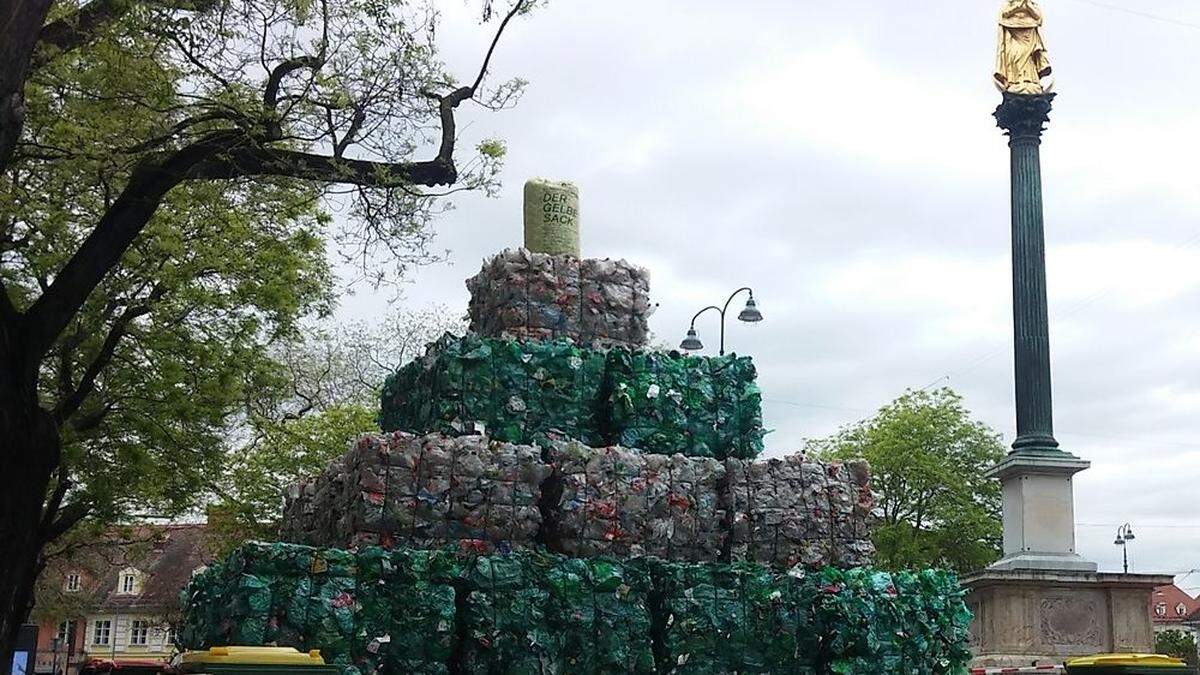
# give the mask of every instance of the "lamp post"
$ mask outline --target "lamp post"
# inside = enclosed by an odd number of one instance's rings
[[[695,322],[701,315],[710,310],[716,310],[720,316],[720,337],[719,354],[723,356],[725,352],[725,322],[726,314],[730,304],[734,298],[743,292],[747,292],[749,297],[745,306],[739,313],[737,317],[740,321],[753,324],[762,321],[763,317],[755,302],[752,288],[744,287],[733,292],[721,307],[714,305],[703,308],[694,315],[691,321],[685,339],[680,343],[680,348],[686,351],[696,351],[704,348],[695,329]]]
[[[58,654],[62,644],[63,640],[57,636],[56,636],[51,639],[52,665],[51,671],[52,675],[58,675]]]
[[[1135,536],[1129,523],[1126,523],[1118,528],[1114,542],[1114,545],[1122,547],[1123,556],[1123,570],[1125,574],[1129,574],[1128,551],[1128,547],[1127,542],[1134,540]]]

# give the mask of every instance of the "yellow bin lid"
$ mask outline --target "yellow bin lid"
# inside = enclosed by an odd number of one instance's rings
[[[1073,659],[1067,662],[1067,666],[1075,667],[1098,666],[1111,666],[1115,667],[1126,666],[1186,666],[1185,661],[1168,656],[1155,654],[1102,654]]]
[[[187,651],[180,658],[182,664],[196,663],[201,664],[318,666],[326,665],[318,649],[305,653],[289,647],[229,646],[220,646],[201,651]]]

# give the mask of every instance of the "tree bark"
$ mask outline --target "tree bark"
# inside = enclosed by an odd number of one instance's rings
[[[41,557],[48,525],[56,514],[46,512],[45,501],[54,471],[60,460],[61,440],[51,415],[39,406],[36,388],[36,361],[30,358],[21,341],[19,322],[9,320],[0,324],[0,474],[5,480],[0,492],[0,541],[0,660],[0,667],[8,667],[19,628],[31,610],[35,582],[42,563]]]
[[[0,171],[7,168],[23,129],[25,111],[24,98],[24,88],[29,68],[31,56],[52,0],[0,0]]]

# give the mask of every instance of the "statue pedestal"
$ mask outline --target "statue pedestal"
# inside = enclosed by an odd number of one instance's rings
[[[1097,565],[1076,554],[1073,503],[1073,476],[1091,464],[1068,453],[1056,451],[1015,452],[989,471],[989,476],[1001,480],[1003,497],[1003,558],[986,569],[963,578],[962,583],[968,592],[966,601],[975,617],[970,628],[970,646],[975,657],[971,667],[1020,667],[1061,664],[1068,658],[1108,652],[1153,652],[1153,631],[1149,608],[1153,588],[1173,582],[1170,575],[1097,573]]]
[[[1076,553],[1073,504],[1073,475],[1089,467],[1091,463],[1064,452],[1056,451],[1033,454],[1013,453],[989,471],[988,476],[1001,480],[1003,500],[1003,558],[987,569],[992,570],[1050,570],[1064,572],[1097,572],[1096,564],[1085,560]]]
[[[975,616],[970,631],[970,647],[975,656],[971,667],[1013,667],[1062,664],[1066,659],[1099,653],[1127,652],[1152,653],[1154,644],[1149,605],[1154,587],[1171,583],[1174,578],[1168,575],[1117,574],[1021,569],[1010,570],[990,568],[963,578],[962,583],[968,591],[966,602]]]

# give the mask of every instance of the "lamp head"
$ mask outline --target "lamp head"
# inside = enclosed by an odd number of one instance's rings
[[[680,348],[686,351],[697,351],[703,349],[703,344],[700,340],[694,327],[689,327],[685,338],[680,344]]]
[[[755,323],[763,321],[763,317],[757,306],[752,294],[746,304],[739,314],[737,318],[741,321],[749,323]]]
[[[1120,546],[1124,546],[1125,545],[1125,541],[1122,537],[1118,536],[1114,541],[1114,545]]]
[[[1124,540],[1129,541],[1134,540],[1135,536],[1131,528],[1127,528],[1123,536]]]

